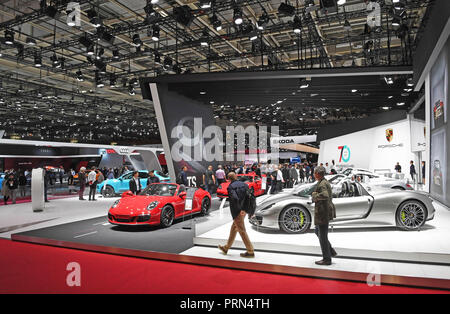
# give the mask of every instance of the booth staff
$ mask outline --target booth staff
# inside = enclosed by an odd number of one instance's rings
[[[142,187],[141,188],[141,183],[139,177],[139,173],[138,171],[134,171],[133,173],[133,177],[130,181],[129,184],[129,188],[132,193],[136,195],[141,193]]]

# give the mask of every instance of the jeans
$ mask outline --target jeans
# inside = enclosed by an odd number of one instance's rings
[[[316,225],[315,228],[315,233],[319,239],[323,257],[323,260],[327,261],[331,261],[331,255],[334,251],[328,239],[328,233],[329,223],[322,225]]]
[[[90,185],[89,198],[90,201],[92,197],[92,200],[95,200],[95,198],[97,183],[95,182]]]

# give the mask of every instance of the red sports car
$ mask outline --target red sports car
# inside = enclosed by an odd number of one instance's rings
[[[211,205],[211,196],[206,190],[169,183],[155,183],[149,185],[138,195],[134,195],[129,191],[122,194],[122,198],[113,204],[108,213],[108,220],[111,224],[120,225],[160,225],[164,227],[170,227],[174,220],[181,217],[198,213],[205,215],[208,213]]]
[[[253,190],[255,196],[259,196],[264,194],[266,189],[262,189],[262,178],[254,173],[250,173],[248,174],[238,174],[237,176],[238,180],[242,181],[248,185],[251,190]],[[227,189],[228,187],[231,182],[229,181],[223,182],[225,183],[220,184],[217,190],[217,196],[220,198],[226,198],[228,197],[228,193]]]

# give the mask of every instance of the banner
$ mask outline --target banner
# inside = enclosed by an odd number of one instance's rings
[[[280,137],[271,137],[270,140],[271,146],[274,147],[293,144],[300,144],[312,142],[316,142],[317,138],[317,135],[303,135],[305,136],[300,136]]]

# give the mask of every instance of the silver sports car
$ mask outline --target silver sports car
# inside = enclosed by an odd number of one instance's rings
[[[403,191],[365,186],[357,182],[346,179],[333,185],[333,202],[336,208],[337,217],[332,221],[331,225],[348,227],[397,226],[404,230],[416,230],[422,227],[425,222],[434,218],[435,211],[431,199],[426,193],[418,191]],[[279,229],[289,233],[303,233],[310,229],[314,215],[314,205],[311,198],[311,194],[315,190],[316,184],[309,184],[300,187],[289,193],[284,193],[271,196],[258,205],[255,214],[250,220],[253,225],[258,227]]]

